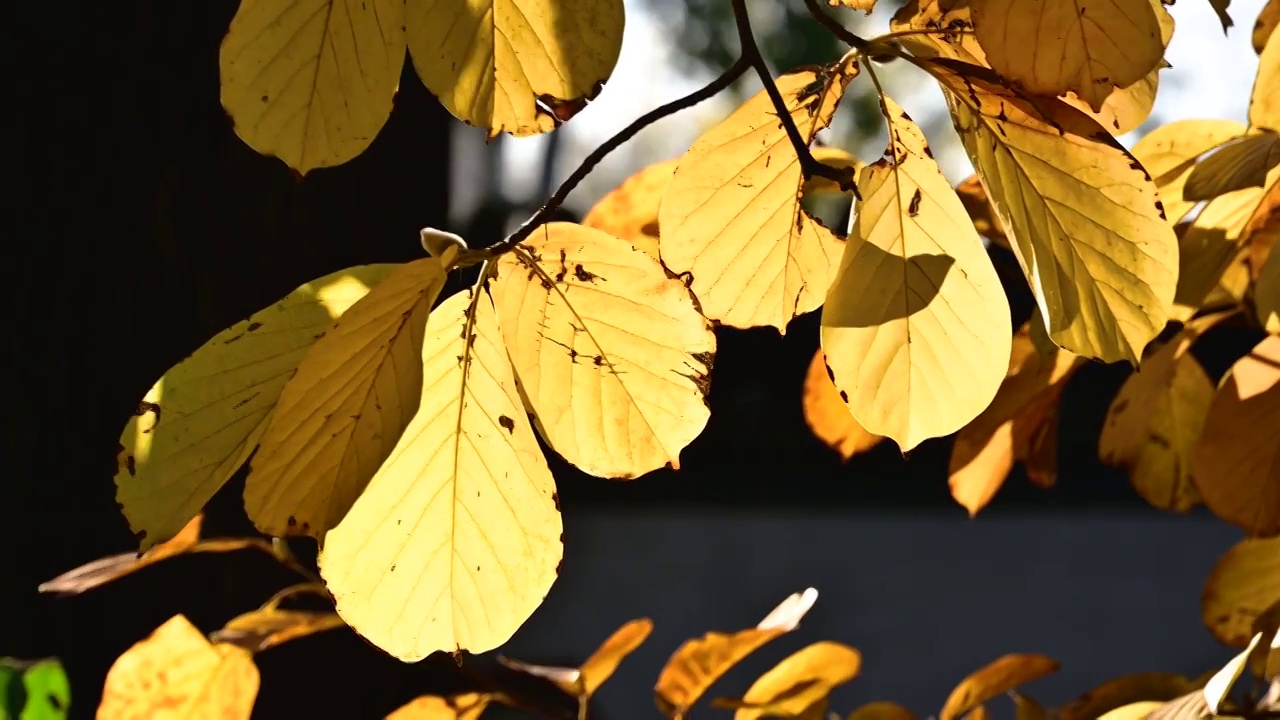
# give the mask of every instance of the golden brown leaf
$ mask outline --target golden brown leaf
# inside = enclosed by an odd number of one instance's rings
[[[809,428],[820,440],[840,454],[846,461],[855,455],[869,450],[877,445],[884,438],[868,432],[855,420],[833,382],[821,348],[818,348],[811,362],[804,381],[802,402],[805,420]]]
[[[906,708],[896,703],[889,701],[875,701],[864,705],[855,710],[848,716],[847,720],[916,720],[916,715]]]
[[[1247,283],[1247,273],[1230,273],[1243,253],[1243,231],[1265,194],[1264,188],[1250,187],[1219,196],[1210,201],[1183,232],[1179,240],[1179,274],[1175,298],[1177,303],[1196,310],[1217,301],[1215,297],[1229,287],[1228,295],[1241,294],[1233,299],[1238,300],[1243,292],[1242,282]],[[1267,183],[1268,187],[1280,180],[1280,165],[1269,173]]]
[[[228,622],[211,636],[212,642],[232,644],[256,653],[301,637],[346,626],[335,612],[284,610],[272,607],[256,610],[239,615]]]
[[[975,172],[955,188],[978,233],[1006,249],[1010,249],[1009,242],[991,205],[979,176]]]
[[[607,194],[595,204],[582,220],[583,225],[596,228],[629,242],[655,259],[659,259],[659,206],[679,160],[673,159],[652,164],[630,176],[618,187]]]
[[[1234,120],[1218,120],[1196,119],[1178,121],[1161,126],[1146,135],[1133,146],[1132,153],[1142,164],[1153,178],[1170,224],[1175,224],[1182,220],[1197,203],[1183,199],[1183,189],[1200,156],[1245,133],[1247,128]]]
[[[178,534],[166,541],[142,553],[128,552],[101,558],[71,570],[41,584],[38,588],[38,592],[65,595],[73,595],[85,592],[158,562],[194,550],[199,540],[203,517],[202,513],[193,517]]]
[[[1269,0],[1259,13],[1254,25],[1251,38],[1252,44],[1256,52],[1261,55],[1267,43],[1280,20],[1280,0]]]
[[[1201,603],[1202,620],[1218,640],[1232,647],[1244,647],[1256,633],[1253,627],[1255,619],[1280,599],[1280,538],[1248,538],[1237,543],[1219,559],[1206,581]]]
[[[622,661],[645,641],[654,626],[648,617],[628,622],[616,631],[578,668],[559,667],[536,665],[506,658],[498,657],[501,663],[511,668],[551,681],[566,693],[584,700],[592,696],[601,685],[610,678]]]
[[[860,10],[869,15],[874,9],[876,0],[828,0],[828,5],[834,7],[843,7],[853,9]]]
[[[1248,250],[1248,262],[1251,279],[1258,281],[1272,248],[1280,237],[1280,181],[1270,185],[1241,232],[1240,241]]]
[[[1059,667],[1058,662],[1043,655],[1031,654],[1008,654],[994,661],[968,676],[950,694],[940,714],[941,720],[952,720],[987,701],[1008,691],[1057,671]]]
[[[1280,335],[1264,339],[1234,365],[1223,380],[1212,401],[1202,435],[1193,455],[1194,480],[1206,506],[1218,517],[1241,527],[1253,535],[1274,535],[1280,532],[1280,431]]]
[[[969,3],[950,0],[908,0],[891,19],[890,27],[892,32],[916,31],[898,38],[900,43],[919,58],[948,58],[975,65],[987,66],[986,55],[975,36]]]
[[[823,641],[809,645],[786,658],[757,679],[742,698],[741,705],[734,716],[734,720],[756,720],[763,717],[794,717],[828,697],[834,688],[853,679],[860,670],[861,654],[853,648],[839,643]]]
[[[1117,708],[1143,701],[1170,701],[1194,690],[1192,682],[1184,676],[1170,673],[1148,672],[1125,675],[1108,681],[1084,694],[1058,711],[1058,720],[1093,720]]]
[[[158,628],[147,638],[135,644],[115,661],[107,675],[97,716],[101,720],[131,720],[157,717],[161,714],[193,720],[235,720],[250,717],[259,687],[259,674],[249,651],[226,644],[212,645],[183,615],[176,615]]]
[[[1183,189],[1183,199],[1194,202],[1211,199],[1230,192],[1252,187],[1266,187],[1269,171],[1280,162],[1280,135],[1273,131],[1254,131],[1221,145],[1199,162],[1187,177]]]
[[[1276,40],[1277,35],[1273,33],[1260,55],[1258,71],[1252,93],[1248,114],[1250,129],[1263,128],[1275,131],[1280,130],[1280,41]]]
[[[421,696],[399,708],[386,717],[386,720],[478,720],[493,700],[492,695],[476,693],[466,693],[449,697],[429,696]]]

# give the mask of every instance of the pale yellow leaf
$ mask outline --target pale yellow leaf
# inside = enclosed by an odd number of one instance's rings
[[[1183,219],[1196,203],[1184,199],[1183,190],[1186,180],[1194,169],[1199,156],[1245,133],[1247,128],[1234,120],[1204,119],[1176,121],[1159,127],[1146,135],[1133,146],[1132,152],[1153,178],[1170,225]]]
[[[1060,101],[1049,99],[1028,100],[1004,86],[998,77],[981,69],[939,61],[925,65],[948,92],[954,124],[980,176],[1029,282],[1054,343],[1077,354],[1106,361],[1137,360],[1143,347],[1165,326],[1177,281],[1177,240],[1164,215],[1154,184],[1138,162],[1093,120]]]
[[[827,0],[829,6],[836,7],[843,7],[853,9],[860,10],[869,15],[873,12],[876,0]]]
[[[1273,334],[1280,334],[1280,252],[1271,252],[1267,260],[1263,265],[1256,280],[1254,299],[1257,318],[1267,332]]]
[[[220,48],[221,102],[233,119],[235,132],[256,152],[275,156],[300,173],[344,163],[367,149],[390,115],[405,56],[404,4],[395,0],[242,0]]]
[[[809,645],[787,657],[757,679],[740,700],[732,703],[737,709],[734,716],[735,720],[755,720],[766,717],[796,717],[827,698],[833,689],[853,679],[861,668],[861,655],[856,649],[840,643],[825,641]]]
[[[1037,351],[1031,338],[1031,324],[1027,322],[1013,339],[1010,361],[1006,376],[993,400],[985,410],[957,434],[949,461],[949,483],[952,497],[973,515],[988,504],[1012,469],[1016,458],[1028,464],[1045,465],[1035,457],[1036,447],[1028,442],[1033,438],[1045,436],[1045,427],[1053,425],[1060,396],[1067,382],[1084,360],[1067,351],[1057,350],[1047,357]]]
[[[1280,132],[1280,43],[1273,32],[1260,55],[1258,71],[1252,93],[1248,114],[1250,129],[1263,128]]]
[[[1183,189],[1183,199],[1191,201],[1208,200],[1233,191],[1254,187],[1260,188],[1266,186],[1268,174],[1280,161],[1280,135],[1272,130],[1254,131],[1221,145],[1198,163],[1187,177]]]
[[[399,708],[386,717],[386,720],[478,720],[493,700],[491,695],[476,693],[466,693],[449,697],[421,696]]]
[[[892,32],[914,31],[897,38],[899,42],[916,56],[923,58],[947,58],[975,65],[987,66],[986,54],[975,36],[969,3],[950,0],[909,0],[894,15],[889,26]]]
[[[730,634],[715,632],[685,642],[673,653],[661,671],[654,689],[656,702],[661,712],[669,718],[685,716],[688,711],[717,680],[744,658],[768,642],[795,629],[801,619],[811,607],[817,596],[817,591],[811,588],[801,593],[795,593],[781,603],[755,627]]]
[[[848,716],[847,720],[916,720],[916,715],[906,708],[896,703],[889,701],[875,701],[864,705],[855,710]]]
[[[1159,701],[1141,701],[1119,707],[1111,710],[1098,717],[1097,720],[1146,720],[1151,713],[1166,704]]]
[[[805,420],[811,431],[827,445],[838,452],[845,461],[874,447],[884,438],[866,431],[853,417],[832,380],[823,352],[819,347],[811,361],[803,385],[802,402]]]
[[[707,317],[733,327],[774,326],[782,332],[793,317],[816,309],[824,300],[843,246],[834,233],[811,217],[801,206],[803,174],[795,152],[766,93],[762,90],[741,106],[731,116],[702,135],[682,159],[667,190],[660,209],[661,255],[663,263],[676,274],[692,273],[691,288]],[[847,84],[857,71],[856,63],[796,72],[778,78],[777,85],[803,138],[809,141],[828,124]]]
[[[214,336],[187,358],[168,370],[146,395],[121,435],[116,497],[134,533],[143,533],[141,544],[144,550],[177,534],[240,467],[257,444],[283,388],[315,342],[326,333],[336,319],[390,272],[394,265],[372,265],[349,268],[302,285],[281,300]]]
[[[1215,392],[1213,382],[1190,350],[1196,339],[1226,315],[1220,314],[1195,321],[1145,359],[1140,368],[1128,378],[1111,403],[1099,440],[1099,454],[1104,463],[1126,468],[1135,488],[1146,501],[1157,508],[1184,513],[1201,501],[1192,478],[1191,460]]]
[[[228,622],[211,636],[213,642],[232,644],[256,653],[305,636],[346,626],[341,618],[334,612],[287,610],[275,608],[263,608],[239,615]]]
[[[1248,658],[1263,637],[1260,633],[1253,635],[1245,650],[1232,658],[1216,673],[1209,680],[1205,685],[1203,691],[1207,708],[1212,715],[1216,717],[1221,709],[1223,702],[1230,694],[1234,686],[1245,670]]]
[[[557,576],[562,550],[562,526],[552,477],[524,411],[501,338],[497,317],[486,291],[461,290],[430,312],[424,334],[422,400],[398,444],[343,520],[325,536],[318,564],[341,617],[355,630],[388,653],[405,661],[417,661],[436,651],[486,651],[506,642],[542,601]]]
[[[963,205],[933,159],[922,131],[891,98],[881,99],[890,127],[890,143],[884,158],[862,170],[859,181],[863,199],[858,204],[856,220],[822,314],[822,346],[836,386],[842,392],[854,417],[868,432],[893,438],[905,452],[929,438],[944,436],[964,426],[987,407],[999,387],[1008,365],[1012,332],[1008,301],[983,245]]]
[[[98,720],[141,720],[145,718],[181,718],[185,720],[246,720],[250,717],[259,687],[259,674],[250,652],[231,645],[212,645],[183,615],[176,615],[158,628],[148,637],[134,645],[116,660],[107,674],[97,715]]]
[[[1201,606],[1202,618],[1206,626],[1219,641],[1234,647],[1244,647],[1256,633],[1253,627],[1255,620],[1267,609],[1280,600],[1280,537],[1245,539],[1237,543],[1220,558],[1205,583]]]
[[[673,159],[650,165],[629,177],[618,187],[599,200],[581,221],[583,225],[601,230],[629,242],[655,259],[659,259],[659,210],[661,202],[679,160]]]
[[[1114,88],[1125,88],[1141,80],[1161,62],[1164,48],[1159,21],[1149,0],[969,0],[975,33],[992,68],[1033,94],[1056,96],[1071,90],[1097,111]]]
[[[1007,654],[966,677],[950,694],[940,714],[940,720],[952,720],[979,705],[1008,691],[1057,671],[1059,666],[1058,662],[1043,655],[1031,654]]]
[[[1190,680],[1183,676],[1170,673],[1148,672],[1125,675],[1106,682],[1083,695],[1058,711],[1058,720],[1093,720],[1100,717],[1106,717],[1111,711],[1140,702],[1153,702],[1157,705],[1191,692],[1194,688]]]
[[[426,86],[454,116],[469,124],[487,129],[491,137],[502,131],[520,137],[550,131],[585,107],[585,102],[595,97],[612,71],[620,53],[624,23],[623,0],[576,0],[567,3],[554,0],[406,0],[407,43],[415,69]]]
[[[1202,435],[1193,455],[1193,470],[1195,482],[1205,504],[1217,517],[1243,528],[1252,535],[1274,535],[1280,532],[1280,377],[1280,336],[1269,335],[1236,362],[1223,380],[1212,401]]]
[[[1280,0],[1269,0],[1260,11],[1253,28],[1251,39],[1253,47],[1258,54],[1262,54],[1274,30],[1280,22]]]
[[[253,459],[244,492],[245,509],[260,531],[270,536],[309,535],[319,539],[343,517],[395,445],[417,407],[422,381],[421,353],[423,328],[430,308],[441,289],[457,249],[449,248],[441,258],[424,258],[398,267],[386,280],[354,304],[306,356],[282,392]]]
[[[706,395],[716,343],[710,324],[699,312],[692,294],[680,280],[668,276],[658,261],[630,244],[594,228],[559,222],[539,227],[521,249],[500,259],[493,295],[504,338],[526,403],[535,416],[535,424],[547,443],[580,470],[600,477],[634,478],[665,465],[679,468],[679,453],[704,429],[709,417]]]

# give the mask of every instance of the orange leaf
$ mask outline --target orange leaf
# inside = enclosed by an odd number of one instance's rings
[[[819,348],[812,359],[804,381],[803,392],[803,407],[805,420],[811,431],[823,442],[841,455],[845,461],[855,455],[870,450],[884,438],[868,432],[854,418],[833,382],[821,348]]]
[[[1058,662],[1046,656],[1035,654],[1007,654],[970,675],[955,688],[948,698],[940,715],[941,720],[951,720],[1008,691],[1057,671],[1059,667]]]

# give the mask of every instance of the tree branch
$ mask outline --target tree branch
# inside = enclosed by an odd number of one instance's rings
[[[818,0],[804,0],[809,13],[822,25],[840,40],[861,53],[866,53],[871,43],[845,28],[840,22],[830,15],[818,4]]]
[[[853,193],[857,199],[861,197],[853,177],[853,168],[837,168],[825,164],[814,158],[810,151],[808,142],[802,137],[755,41],[744,0],[732,0],[732,7],[741,46],[742,57],[748,59],[754,68],[773,104],[778,117],[788,136],[799,160],[804,178],[821,177],[835,182],[842,190]]]
[[[610,138],[588,155],[540,209],[504,240],[481,251],[491,257],[503,254],[528,237],[539,226],[546,222],[561,205],[576,186],[611,152],[626,142],[646,127],[663,118],[693,106],[719,93],[739,78],[752,64],[745,55],[737,60],[718,77],[703,87],[685,96],[650,111]]]

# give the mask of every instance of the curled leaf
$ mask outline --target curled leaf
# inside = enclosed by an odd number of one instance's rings
[[[757,679],[742,698],[742,706],[735,713],[734,720],[753,720],[764,717],[793,717],[801,714],[808,708],[826,698],[834,688],[853,679],[860,669],[861,655],[857,650],[836,642],[818,642],[801,649],[783,660]]]
[[[1169,223],[1175,224],[1183,219],[1197,202],[1184,199],[1183,190],[1187,179],[1194,170],[1200,156],[1245,133],[1246,128],[1234,120],[1203,119],[1177,121],[1160,126],[1141,138],[1132,149],[1132,154],[1145,167],[1155,183]]]
[[[941,720],[951,720],[1008,691],[1057,671],[1059,667],[1058,662],[1043,655],[1029,654],[1007,654],[968,676],[950,694],[940,714]]]
[[[616,631],[578,668],[570,668],[536,665],[499,657],[501,663],[514,669],[548,680],[565,692],[584,701],[592,696],[601,685],[610,678],[624,659],[642,644],[652,631],[653,623],[648,617],[628,622]]]
[[[210,641],[235,645],[256,653],[305,636],[346,626],[336,613],[315,611],[285,610],[274,608],[267,608],[252,611],[238,616],[227,622],[225,626],[211,635]]]
[[[1125,675],[1108,681],[1084,694],[1071,703],[1060,709],[1058,713],[1059,720],[1092,720],[1105,716],[1113,710],[1141,702],[1153,702],[1157,704],[1177,698],[1194,690],[1193,684],[1186,677],[1170,673],[1148,672]]]
[[[1268,174],[1280,161],[1280,135],[1273,131],[1255,131],[1221,145],[1197,164],[1187,177],[1183,189],[1183,199],[1191,201],[1208,200],[1233,191],[1253,187],[1266,187]]]

